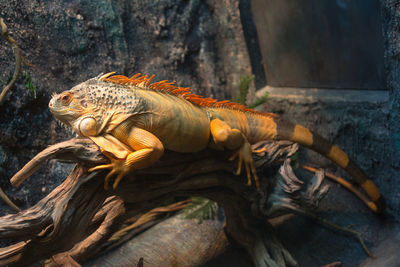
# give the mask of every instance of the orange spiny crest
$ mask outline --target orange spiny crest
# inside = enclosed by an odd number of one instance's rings
[[[136,86],[144,88],[144,86],[147,81],[147,79],[148,75],[143,75],[145,76],[140,76],[132,80],[131,83],[132,84],[136,85]]]
[[[106,80],[107,80],[114,83],[125,84],[130,83],[131,80],[127,77],[122,75],[115,75],[105,79]]]
[[[219,101],[214,104],[215,107],[219,107],[228,106],[226,104],[230,102],[229,100],[222,100],[224,101]]]
[[[153,89],[157,88],[157,86],[165,82],[167,82],[167,80],[161,80],[163,81],[156,82],[150,85],[149,84],[149,88]]]
[[[230,108],[234,108],[235,109],[240,107],[237,105],[238,104],[233,102],[229,102],[224,105]]]
[[[180,95],[184,93],[190,93],[190,92],[189,88],[185,88],[179,87],[175,89],[170,92],[175,95]]]
[[[208,107],[212,107],[217,101],[218,103],[218,101],[209,97],[210,98],[205,98],[204,101],[204,105]]]
[[[140,73],[138,73],[134,75],[129,79],[133,80],[142,74]]]
[[[149,87],[148,86],[150,82],[155,76],[154,74],[152,75],[151,76],[151,77],[147,79],[147,81],[145,83],[145,87]]]
[[[100,79],[103,81],[124,85],[133,85],[145,89],[149,89],[157,91],[165,92],[173,95],[180,96],[192,103],[200,106],[213,107],[218,108],[223,107],[244,112],[248,112],[264,116],[271,117],[277,117],[277,115],[272,113],[266,113],[258,111],[248,108],[248,107],[228,100],[218,101],[209,97],[207,98],[191,93],[189,88],[175,86],[175,81],[170,82],[166,80],[164,80],[150,84],[151,80],[156,76],[154,75],[149,76],[147,75],[141,75],[141,73],[138,73],[129,78],[125,76],[121,75],[116,75],[108,76]]]

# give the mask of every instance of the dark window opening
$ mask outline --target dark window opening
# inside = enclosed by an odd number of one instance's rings
[[[380,13],[381,9],[379,0],[250,0],[259,43],[267,84],[273,86],[281,87],[375,89],[386,89],[384,71],[382,26]]]

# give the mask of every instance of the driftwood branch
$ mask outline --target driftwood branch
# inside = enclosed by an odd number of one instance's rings
[[[65,181],[48,195],[34,206],[17,214],[4,216],[0,220],[0,237],[22,242],[0,249],[0,265],[16,265],[25,266],[46,259],[53,258],[46,264],[51,266],[53,262],[68,261],[71,265],[81,263],[96,254],[100,248],[120,227],[127,218],[145,213],[159,206],[163,201],[172,197],[191,196],[202,196],[217,201],[224,209],[226,220],[225,230],[228,236],[246,248],[257,266],[295,266],[296,262],[275,237],[271,226],[267,224],[267,218],[297,210],[314,208],[328,189],[322,185],[323,173],[318,173],[307,185],[297,179],[292,170],[288,158],[296,152],[298,146],[289,142],[262,142],[253,146],[254,149],[266,148],[265,152],[254,156],[256,166],[260,172],[262,191],[258,192],[255,188],[246,186],[246,177],[233,175],[236,163],[227,160],[232,152],[208,150],[193,154],[183,154],[167,151],[160,161],[150,168],[138,171],[124,178],[116,190],[105,191],[103,187],[105,171],[88,174],[87,170],[90,166],[106,162],[106,158],[101,154],[96,145],[87,139],[76,138],[49,147],[36,156],[10,180],[16,187],[31,175],[42,163],[51,158],[78,163]],[[151,256],[154,264],[155,255],[144,255],[144,263],[148,262]],[[165,263],[165,259],[160,258],[161,262]]]
[[[24,60],[21,54],[20,48],[18,46],[16,42],[9,34],[8,29],[5,23],[4,22],[3,18],[0,18],[0,22],[1,34],[6,41],[12,46],[14,54],[15,62],[15,67],[13,75],[11,81],[5,86],[0,94],[0,105],[2,105],[4,101],[5,97],[7,93],[15,84],[20,74],[21,70],[21,65]]]

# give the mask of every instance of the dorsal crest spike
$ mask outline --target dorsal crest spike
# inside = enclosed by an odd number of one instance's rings
[[[115,72],[111,72],[101,76],[99,79],[106,82],[110,82],[115,84],[128,85],[133,85],[140,88],[150,90],[158,91],[181,97],[192,103],[196,105],[207,107],[216,108],[226,108],[234,110],[256,114],[269,117],[276,117],[277,115],[270,113],[266,113],[251,109],[244,105],[239,104],[228,100],[220,101],[210,98],[205,98],[199,95],[191,93],[189,88],[181,87],[175,85],[175,81],[170,82],[166,80],[164,80],[150,84],[151,80],[156,76],[154,75],[149,76],[147,75],[141,75],[141,73],[138,73],[129,78],[125,76],[121,75],[114,75]]]
[[[110,73],[103,74],[103,75],[99,77],[99,80],[103,80],[116,73],[114,72],[108,72]]]

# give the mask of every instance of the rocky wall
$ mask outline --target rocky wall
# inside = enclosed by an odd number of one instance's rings
[[[309,219],[297,218],[290,220],[277,228],[282,240],[301,265],[308,266],[321,265],[331,261],[341,261],[346,266],[397,266],[400,262],[397,251],[400,243],[399,227],[400,213],[400,184],[399,179],[400,145],[400,109],[400,26],[400,6],[398,1],[381,0],[382,23],[385,52],[384,56],[387,91],[361,90],[339,90],[265,87],[256,93],[261,96],[268,90],[270,99],[261,109],[277,113],[291,121],[306,126],[337,144],[355,160],[377,184],[386,200],[387,209],[384,215],[379,217],[368,212],[355,197],[339,186],[333,184],[330,192],[320,207],[320,215],[329,220],[340,225],[353,225],[352,229],[361,232],[375,255],[375,260],[366,257],[357,243],[350,239],[321,228]],[[335,174],[346,177],[345,173],[339,169],[328,160],[304,148],[300,157],[304,163],[322,167]]]
[[[387,166],[389,174],[385,179],[394,186],[386,192],[393,205],[393,214],[397,220],[400,220],[400,3],[397,1],[381,0],[382,5],[383,27],[385,50],[385,65],[387,88],[389,92],[390,98],[388,102],[389,112],[388,122],[389,128],[390,138],[387,143],[389,148],[388,155],[390,159],[390,165],[388,164]]]
[[[383,36],[385,47],[385,67],[387,90],[383,91],[349,89],[343,90],[288,88],[279,88],[267,87],[257,93],[260,97],[264,91],[270,91],[269,101],[261,109],[277,113],[294,122],[302,124],[341,146],[372,178],[378,185],[386,199],[388,208],[388,215],[400,221],[400,184],[399,180],[400,174],[400,106],[400,22],[399,24],[400,10],[398,1],[386,1],[382,0],[381,5]],[[312,155],[311,160],[323,167],[329,166],[329,161],[317,156],[307,150],[306,154]],[[330,168],[335,168],[332,164]]]
[[[68,172],[64,165],[50,163],[47,168],[43,168],[18,189],[11,189],[8,179],[33,156],[48,145],[68,138],[72,135],[56,123],[48,110],[48,102],[53,92],[58,93],[99,74],[114,71],[120,74],[131,75],[138,72],[157,75],[154,81],[166,79],[176,81],[178,85],[191,88],[196,93],[221,99],[230,99],[233,91],[237,88],[240,75],[252,73],[241,25],[238,0],[217,1],[211,0],[173,1],[169,0],[155,1],[129,1],[125,0],[111,1],[106,0],[98,1],[77,0],[29,1],[10,0],[0,2],[0,15],[5,21],[13,38],[17,41],[27,62],[33,64],[27,68],[38,93],[35,100],[25,87],[23,74],[0,109],[0,185],[21,208],[31,205],[48,193]],[[12,74],[14,67],[12,50],[4,40],[0,38],[0,80],[7,81]],[[7,206],[0,202],[0,214],[10,212]]]
[[[389,95],[387,91],[338,90],[320,89],[280,88],[266,87],[256,93],[262,96],[266,90],[270,94],[267,102],[262,108],[278,114],[290,121],[300,124],[323,136],[343,149],[377,184],[385,196],[389,214],[395,214],[397,210],[397,197],[400,192],[400,188],[396,179],[391,179],[393,172],[392,165],[394,160],[391,155],[389,115],[390,117],[389,102]],[[347,177],[344,171],[323,156],[308,149],[303,149],[301,159],[305,163],[324,168],[340,176]],[[349,205],[349,200],[345,198],[341,201],[343,205]]]

